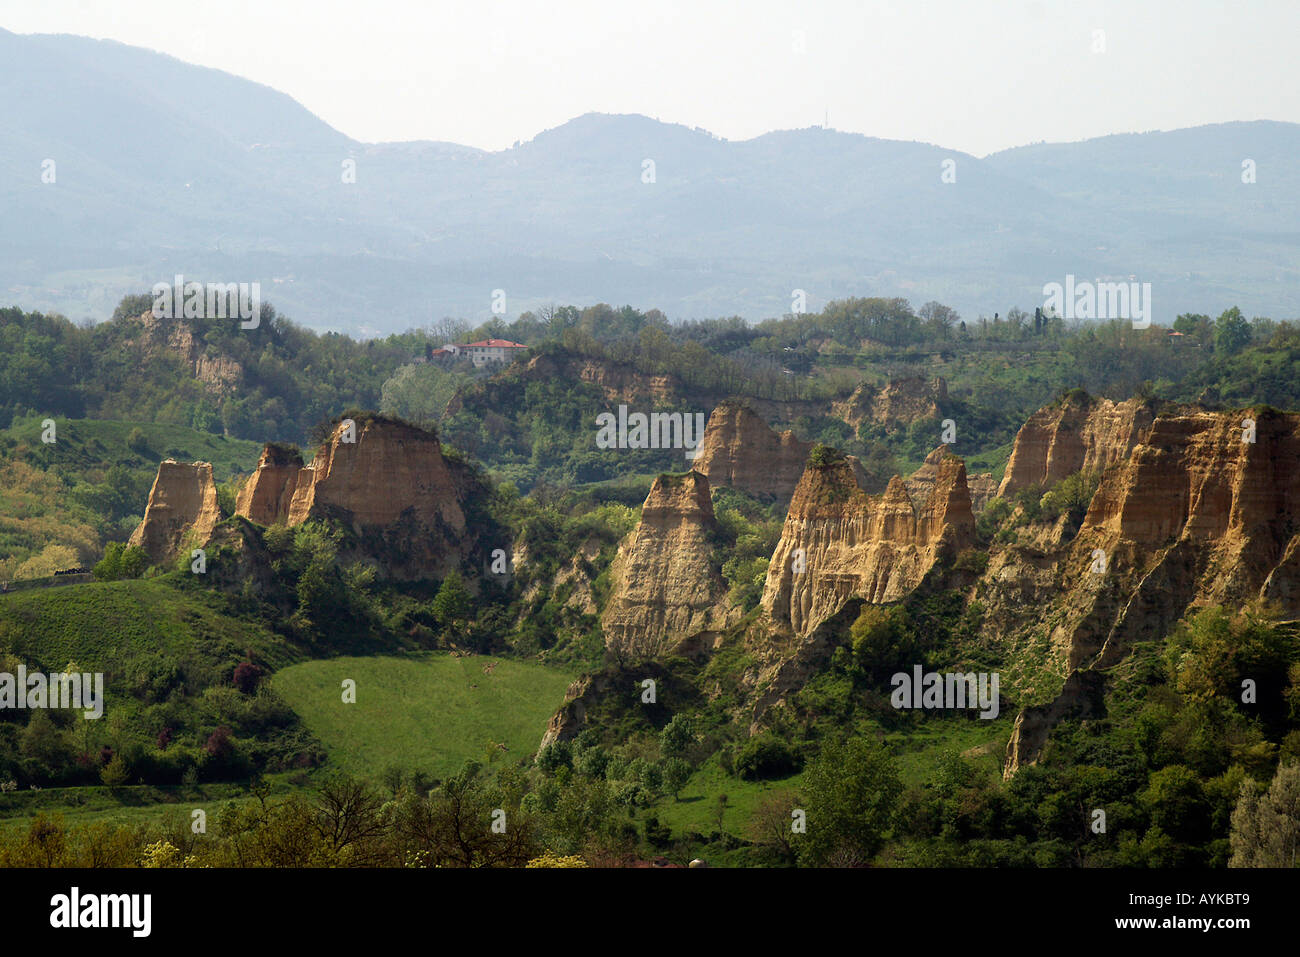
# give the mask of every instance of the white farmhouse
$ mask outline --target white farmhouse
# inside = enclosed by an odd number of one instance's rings
[[[475,367],[481,367],[490,362],[505,363],[510,361],[528,347],[522,344],[502,339],[488,339],[455,347],[456,353],[462,356],[468,355]]]

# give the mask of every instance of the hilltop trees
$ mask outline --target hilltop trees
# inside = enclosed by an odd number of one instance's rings
[[[1215,323],[1214,332],[1215,350],[1226,356],[1231,356],[1241,351],[1252,339],[1251,327],[1238,308],[1234,306],[1220,315]]]

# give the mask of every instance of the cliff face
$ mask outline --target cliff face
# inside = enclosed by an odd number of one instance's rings
[[[865,420],[880,426],[890,432],[916,421],[940,417],[942,407],[948,400],[946,382],[942,377],[932,380],[916,376],[890,381],[882,390],[865,383],[859,386],[847,399],[832,404],[832,413],[842,418],[856,430]]]
[[[579,734],[585,724],[587,713],[601,696],[609,692],[611,685],[610,679],[605,674],[586,674],[571,684],[567,690],[564,702],[551,718],[539,746],[539,751],[554,743],[571,740]]]
[[[898,600],[918,586],[942,554],[954,552],[974,541],[974,522],[963,461],[949,454],[940,460],[931,492],[922,506],[916,509],[901,478],[895,476],[882,496],[870,496],[862,489],[851,463],[843,459],[824,466],[808,465],[796,490],[767,577],[762,603],[769,619],[803,637],[839,611],[851,597],[878,604]]]
[[[920,468],[905,480],[907,490],[914,503],[919,507],[928,499],[935,485],[942,461],[948,456],[952,454],[946,445],[941,445],[929,454]],[[997,484],[992,473],[987,472],[967,475],[967,484],[973,513],[978,515],[997,493]]]
[[[712,558],[717,528],[707,478],[694,470],[683,476],[663,475],[656,479],[643,506],[640,523],[621,545],[610,572],[614,585],[602,622],[607,646],[629,655],[651,657],[667,652],[691,637],[728,626],[738,615],[725,609],[726,584]]]
[[[240,363],[228,357],[207,355],[194,335],[188,320],[155,318],[150,309],[138,317],[143,326],[142,334],[137,338],[137,345],[146,359],[162,355],[172,355],[178,357],[196,379],[202,383],[208,391],[217,394],[229,394],[243,382],[244,370]]]
[[[381,419],[371,419],[356,423],[356,442],[343,442],[343,428],[338,426],[307,468],[301,470],[289,507],[288,524],[293,525],[331,509],[346,513],[357,526],[389,526],[401,519],[427,526],[444,525],[457,532],[465,531],[465,520],[453,479],[435,436],[417,428]]]
[[[811,445],[801,441],[790,431],[777,433],[745,405],[725,401],[713,410],[708,421],[694,469],[706,477],[711,487],[725,486],[738,488],[758,497],[788,501],[802,473]]]
[[[1124,460],[1150,429],[1154,416],[1152,405],[1143,399],[1132,399],[1119,403],[1074,392],[1058,403],[1037,411],[1018,432],[998,495],[1007,495],[1032,485],[1048,485],[1079,471],[1101,471]]]
[[[1243,442],[1243,421],[1250,413],[1190,411],[1156,418],[1126,461],[1104,475],[1077,536],[1051,563],[1056,581],[1044,591],[1040,574],[1038,595],[1056,593],[1041,620],[1050,628],[1052,653],[1071,674],[1062,692],[1046,706],[1026,710],[1008,747],[1006,775],[1038,756],[1051,724],[1062,715],[1096,710],[1096,695],[1085,697],[1079,676],[1105,671],[1122,660],[1137,639],[1162,635],[1192,608],[1202,604],[1240,604],[1260,597],[1279,602],[1286,618],[1300,617],[1297,517],[1300,513],[1300,414],[1260,413],[1254,442]],[[1092,573],[1096,553],[1106,556],[1105,572]],[[1011,598],[1022,603],[1035,597],[1021,590]],[[999,574],[1009,578],[1010,564],[1003,564]]]
[[[257,523],[297,525],[312,518],[329,517],[343,521],[366,540],[365,548],[384,557],[383,567],[396,578],[437,577],[458,562],[469,534],[461,502],[469,492],[442,455],[436,436],[407,424],[376,417],[357,421],[355,442],[345,442],[343,424],[338,425],[307,467],[302,466],[301,456],[278,446],[266,446],[257,469],[238,496],[236,513]]]
[[[132,534],[129,544],[143,548],[155,564],[167,561],[175,556],[186,533],[193,529],[196,543],[205,542],[221,518],[211,464],[204,462],[184,464],[169,459],[161,463],[149,496],[142,522]]]
[[[418,428],[376,418],[357,422],[355,442],[345,442],[343,425],[338,425],[311,463],[303,468],[301,457],[275,446],[266,446],[256,471],[239,495],[236,512],[264,526],[280,522],[295,526],[312,517],[333,514],[350,521],[356,527],[391,526],[400,520],[430,526],[441,524],[457,532],[465,531],[465,518],[458,499],[459,493],[436,437]]]
[[[863,604],[899,601],[924,582],[939,560],[973,543],[975,531],[963,460],[948,454],[938,460],[934,481],[922,505],[915,506],[902,480],[895,475],[882,495],[870,496],[861,485],[861,471],[849,457],[807,467],[796,490],[768,574],[761,605],[765,613],[747,631],[744,644],[756,663],[742,680],[752,707],[750,731],[757,733],[768,710],[781,704],[788,693],[803,686],[829,658],[830,650],[847,631]]]
[[[1186,584],[1169,597],[1189,596],[1188,602],[1226,603],[1264,597],[1281,601],[1289,614],[1300,610],[1289,592],[1294,557],[1300,545],[1296,524],[1300,511],[1300,414],[1261,413],[1255,423],[1254,441],[1243,441],[1243,422],[1251,413],[1192,412],[1156,418],[1144,444],[1136,448],[1124,467],[1106,476],[1094,496],[1079,535],[1079,546],[1130,553],[1148,578],[1161,567]]]
[[[971,498],[973,511],[976,515],[980,514],[997,495],[999,485],[992,472],[982,472],[968,476],[968,487]]]
[[[277,445],[267,445],[260,458],[255,472],[247,481],[237,497],[236,512],[256,523],[267,526],[286,521],[300,473],[304,471],[302,455]]]

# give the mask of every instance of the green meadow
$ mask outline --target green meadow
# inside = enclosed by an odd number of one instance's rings
[[[530,662],[483,656],[452,657],[449,653],[430,653],[406,657],[347,657],[297,663],[274,674],[273,686],[325,747],[332,766],[373,777],[394,766],[444,777],[454,772],[467,760],[516,762],[534,753],[552,716],[577,672]],[[355,703],[343,703],[343,681],[355,681]]]

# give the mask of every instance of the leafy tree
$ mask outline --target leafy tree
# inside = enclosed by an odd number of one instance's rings
[[[928,336],[934,339],[947,339],[951,337],[953,328],[960,322],[960,316],[955,310],[936,301],[930,301],[923,305],[918,312],[919,317],[924,321],[924,329]]]
[[[251,694],[255,691],[263,673],[261,668],[249,661],[245,661],[238,664],[235,669],[233,679],[234,686],[242,693]]]
[[[1212,335],[1213,321],[1208,315],[1189,313],[1179,314],[1173,324],[1173,330],[1187,336],[1194,337],[1199,341]]]
[[[1286,696],[1291,684],[1291,664],[1297,652],[1297,644],[1284,629],[1276,628],[1249,610],[1230,615],[1221,607],[1210,607],[1201,611],[1187,621],[1180,623],[1169,636],[1165,654],[1169,674],[1179,691],[1198,701],[1220,700],[1240,703],[1243,681],[1249,679],[1256,683],[1257,704],[1248,706],[1273,727],[1280,728],[1286,720],[1291,708]]]
[[[128,769],[121,753],[115,753],[109,763],[102,768],[100,776],[103,784],[109,787],[118,787],[126,783],[129,775]]]
[[[689,718],[680,714],[673,717],[660,733],[660,745],[662,754],[667,757],[682,757],[694,742],[695,738],[693,724]]]
[[[1250,343],[1252,336],[1250,324],[1242,315],[1239,308],[1234,306],[1221,314],[1215,322],[1214,341],[1216,350],[1226,356],[1233,356]]]
[[[918,662],[919,649],[906,611],[901,605],[889,606],[864,605],[859,616],[849,629],[854,659],[870,680],[876,681]]]
[[[522,867],[538,855],[540,849],[535,836],[536,823],[526,812],[485,781],[481,774],[481,765],[468,761],[464,767],[428,796],[427,801],[413,801],[402,812],[404,827],[413,834],[429,853],[429,865],[461,867],[492,866]],[[504,831],[493,831],[491,824],[503,819]]]
[[[106,546],[104,557],[92,567],[92,575],[99,581],[111,581],[138,578],[148,566],[148,555],[141,547],[119,542],[111,542]]]
[[[670,757],[663,763],[663,789],[676,800],[680,791],[688,782],[693,772],[691,765],[680,757]]]
[[[1147,812],[1154,826],[1175,840],[1190,844],[1198,843],[1205,837],[1208,829],[1208,807],[1200,780],[1190,768],[1182,765],[1172,765],[1151,774],[1147,787],[1139,796],[1139,802]]]
[[[437,621],[445,627],[468,617],[472,609],[472,598],[459,573],[453,569],[446,577],[441,584],[432,604],[432,612]]]
[[[228,518],[235,513],[237,505],[238,488],[236,484],[231,482],[222,482],[217,484],[217,493],[218,507],[222,518]]]
[[[816,444],[811,451],[808,460],[809,467],[823,469],[835,464],[843,459],[843,455],[834,448],[821,444]]]
[[[629,769],[631,775],[647,792],[654,794],[660,791],[664,783],[663,767],[660,763],[637,757],[632,763]]]
[[[798,758],[785,741],[769,732],[749,738],[741,747],[737,753],[734,763],[736,774],[744,780],[762,780],[787,777],[798,770]]]
[[[210,734],[204,747],[205,753],[214,758],[223,759],[229,756],[233,749],[232,737],[230,728],[223,725],[218,727]]]
[[[1067,514],[1070,526],[1076,527],[1081,523],[1099,483],[1100,474],[1079,472],[1066,477],[1058,482],[1040,498],[1039,503],[1042,518],[1054,522],[1062,513]]]
[[[573,744],[568,741],[555,741],[540,750],[537,756],[536,762],[539,768],[545,773],[554,774],[561,768],[571,768],[573,764]]]
[[[902,791],[902,785],[895,762],[881,747],[864,739],[854,738],[844,745],[828,743],[806,770],[802,785],[807,813],[807,833],[800,843],[799,855],[802,862],[822,866],[846,866],[866,864],[881,850],[890,831]]]
[[[1232,852],[1229,867],[1300,867],[1300,764],[1285,763],[1279,766],[1267,792],[1262,795],[1253,780],[1243,780],[1237,805],[1232,814],[1230,840]]]

